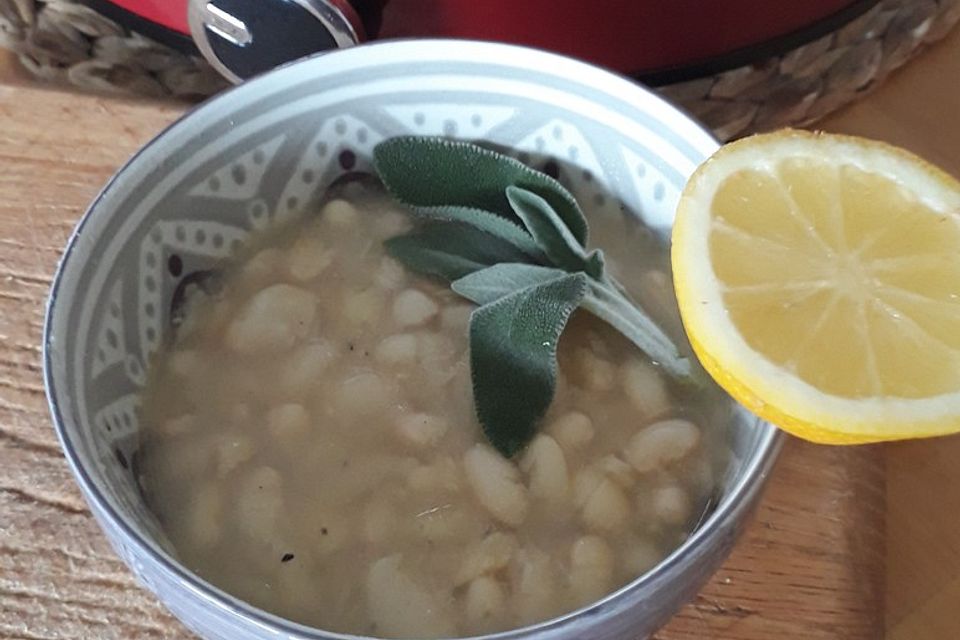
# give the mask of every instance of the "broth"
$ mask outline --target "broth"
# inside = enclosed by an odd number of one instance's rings
[[[473,413],[466,329],[472,306],[440,283],[413,275],[384,253],[382,241],[410,227],[405,212],[377,191],[352,188],[348,198],[328,201],[318,215],[263,235],[227,269],[220,294],[195,294],[173,340],[152,364],[143,404],[142,485],[148,501],[183,562],[211,583],[263,609],[301,623],[333,631],[388,637],[444,637],[501,631],[547,619],[590,603],[637,577],[675,548],[697,523],[725,468],[726,439],[707,393],[687,394],[672,385],[633,345],[593,317],[576,311],[559,344],[559,388],[539,436],[513,460],[504,459],[488,445]],[[590,226],[615,273],[674,336],[680,334],[662,247],[638,224],[620,217],[594,216]]]

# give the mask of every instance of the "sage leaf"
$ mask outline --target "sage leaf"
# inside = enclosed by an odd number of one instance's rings
[[[545,199],[530,191],[516,186],[511,186],[506,189],[507,198],[513,210],[522,221],[533,238],[537,241],[553,264],[568,271],[588,270],[588,258],[585,248],[575,238],[564,222]],[[591,258],[589,265],[594,272],[588,274],[598,279],[602,274],[602,258]]]
[[[566,275],[565,270],[537,265],[514,263],[501,263],[473,272],[451,283],[452,290],[461,296],[479,305],[483,305],[525,288],[547,282]]]
[[[470,143],[436,137],[402,136],[383,141],[374,148],[374,167],[384,185],[399,201],[414,207],[448,206],[453,205],[489,211],[511,220],[517,219],[506,197],[506,187],[517,186],[535,193],[547,201],[581,245],[587,245],[588,225],[576,200],[559,182],[543,173],[534,170],[513,158]]]
[[[532,260],[542,263],[546,262],[547,258],[534,238],[520,226],[512,221],[485,210],[460,206],[435,206],[431,207],[417,207],[412,209],[415,217],[428,219],[453,221],[467,224],[508,242],[528,256]]]
[[[472,272],[502,262],[524,262],[530,258],[511,243],[469,225],[448,221],[435,221],[419,225],[412,231],[389,239],[384,243],[388,253],[412,271],[450,281],[456,280]]]
[[[479,308],[472,313],[470,321],[470,356],[475,408],[482,427],[491,444],[505,456],[511,457],[523,448],[535,434],[539,422],[547,411],[555,393],[557,365],[556,356],[558,340],[570,316],[586,294],[588,277],[581,272],[562,276],[544,283],[527,287]]]
[[[589,288],[582,301],[581,307],[612,326],[672,375],[681,378],[689,378],[692,374],[691,362],[682,356],[672,341],[649,316],[633,303],[609,280],[599,281],[590,279]]]

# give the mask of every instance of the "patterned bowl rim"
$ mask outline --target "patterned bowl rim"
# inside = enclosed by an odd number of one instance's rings
[[[53,325],[65,272],[86,267],[74,253],[86,226],[94,216],[112,215],[99,209],[105,195],[124,180],[161,139],[180,129],[193,128],[193,123],[225,102],[252,103],[278,88],[323,66],[326,57],[385,58],[396,61],[406,58],[423,59],[426,53],[435,61],[448,61],[453,50],[462,58],[498,63],[522,71],[564,78],[574,78],[610,97],[654,110],[659,119],[671,122],[679,132],[717,144],[714,137],[689,114],[626,77],[569,57],[529,47],[490,42],[442,39],[383,41],[317,55],[284,65],[213,97],[176,119],[136,152],[110,178],[81,217],[70,236],[54,276],[45,311],[42,346],[43,380],[54,427],[72,472],[85,497],[135,546],[137,554],[144,554],[203,602],[252,621],[272,635],[285,634],[306,640],[374,640],[374,637],[337,633],[303,625],[262,610],[226,592],[196,575],[121,514],[97,487],[67,431],[54,380],[52,357],[55,341]],[[588,605],[540,623],[487,635],[470,637],[496,639],[525,638],[561,632],[583,617],[590,617],[608,604],[628,597],[650,583],[668,578],[683,555],[719,534],[740,505],[752,502],[760,493],[785,441],[782,432],[757,418],[756,427],[762,429],[737,479],[708,518],[683,542],[653,568],[605,597]]]

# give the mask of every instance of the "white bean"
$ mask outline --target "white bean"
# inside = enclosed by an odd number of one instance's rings
[[[439,443],[449,428],[449,424],[444,418],[424,413],[415,413],[411,414],[403,414],[396,419],[396,433],[403,442],[418,448],[432,447]]]
[[[355,226],[359,221],[360,215],[356,208],[350,203],[341,199],[335,199],[327,203],[321,212],[320,217],[321,222],[326,226],[336,229],[346,229]]]
[[[238,493],[236,501],[237,519],[240,530],[252,539],[260,543],[271,544],[276,539],[277,529],[281,523],[279,518],[283,503],[281,475],[273,467],[262,466],[254,469],[241,479],[238,485]]]
[[[167,436],[173,437],[196,431],[198,420],[196,416],[188,413],[165,421],[161,427],[162,433]]]
[[[574,504],[579,508],[583,508],[586,504],[593,493],[604,479],[604,473],[600,470],[592,466],[587,466],[579,471],[576,475],[574,479],[573,489],[574,493]]]
[[[374,351],[374,357],[378,363],[389,365],[408,365],[414,363],[417,357],[418,341],[416,335],[408,333],[391,335],[385,338],[378,344]]]
[[[547,432],[551,433],[567,453],[581,449],[591,442],[594,436],[594,428],[591,419],[584,413],[577,411],[570,411],[555,419],[547,428]]]
[[[669,413],[671,406],[670,398],[663,380],[658,371],[648,364],[636,358],[630,358],[621,368],[621,376],[624,392],[640,415],[641,420],[646,421],[657,418]]]
[[[680,525],[684,523],[690,518],[692,506],[688,495],[681,487],[673,485],[656,488],[652,496],[652,509],[656,518],[669,525]]]
[[[624,489],[630,490],[636,480],[636,471],[628,464],[615,455],[610,454],[600,459],[600,465],[608,477],[613,480]]]
[[[664,467],[687,456],[697,445],[700,439],[700,429],[689,421],[681,419],[673,419],[655,423],[643,429],[631,438],[625,450],[625,458],[641,473],[647,473]]]
[[[662,559],[662,555],[653,543],[646,539],[632,536],[623,541],[622,546],[622,554],[625,568],[634,576],[639,576],[655,566]]]
[[[456,346],[448,336],[433,331],[422,331],[417,334],[418,342],[418,355],[419,375],[423,385],[427,387],[439,388],[447,384],[455,373],[451,367],[451,361],[457,354]]]
[[[404,327],[413,327],[423,325],[438,313],[439,307],[431,297],[419,290],[410,288],[399,293],[393,301],[393,316],[398,325]]]
[[[596,391],[608,391],[613,389],[616,383],[617,371],[615,366],[609,361],[587,348],[582,347],[575,350],[574,358],[576,378],[580,385],[589,390]]]
[[[373,280],[381,290],[388,291],[395,291],[403,287],[408,278],[405,268],[398,262],[389,256],[384,256],[381,259]]]
[[[570,559],[570,583],[579,604],[585,604],[601,597],[608,592],[612,585],[614,565],[614,556],[610,547],[601,537],[594,535],[588,535],[580,538],[571,546]]]
[[[203,364],[201,356],[194,349],[183,349],[171,353],[168,360],[168,367],[170,372],[175,375],[182,378],[192,378],[202,372]]]
[[[581,513],[581,519],[583,523],[589,530],[602,532],[622,530],[628,522],[630,511],[630,504],[621,487],[608,478],[604,477],[589,496],[583,506]]]
[[[246,355],[273,353],[288,350],[298,341],[304,338],[310,330],[316,314],[316,298],[308,291],[286,284],[277,284],[266,288],[253,295],[239,311],[226,330],[225,343],[231,350]]]
[[[372,326],[382,321],[382,314],[387,302],[383,292],[373,287],[361,291],[347,292],[341,312],[348,323],[352,325]]]
[[[399,211],[391,210],[385,210],[376,213],[373,223],[373,232],[379,238],[388,238],[394,236],[403,232],[410,228],[411,224],[410,219],[408,214]]]
[[[488,624],[502,613],[505,602],[505,593],[499,582],[494,578],[487,576],[482,576],[473,580],[468,587],[466,595],[466,617],[474,625],[481,625]]]
[[[326,247],[320,238],[314,233],[300,236],[286,252],[286,271],[293,280],[301,283],[317,278],[332,264],[335,254],[335,249]]]
[[[514,605],[518,621],[522,624],[529,624],[543,620],[556,612],[555,591],[556,577],[547,554],[533,547],[528,547],[517,552],[514,557],[515,565],[512,572],[512,594],[511,601]]]
[[[540,498],[554,505],[562,503],[569,494],[569,477],[566,459],[562,450],[555,440],[550,435],[540,434],[533,439],[520,462],[520,467],[529,477],[529,486],[531,497]]]
[[[299,397],[317,388],[321,383],[321,377],[337,359],[339,353],[329,342],[310,342],[302,348],[294,350],[282,363],[279,375],[279,385],[287,397]]]
[[[199,486],[190,497],[187,517],[188,527],[188,533],[191,543],[202,549],[212,547],[221,539],[223,531],[223,497],[217,482],[207,482]]]
[[[393,390],[380,376],[372,372],[363,372],[351,376],[341,382],[335,391],[337,408],[345,416],[370,416],[383,410],[393,402]]]
[[[283,254],[279,249],[270,247],[259,251],[244,264],[242,268],[243,277],[248,280],[254,282],[262,282],[270,279],[278,273],[283,260]]]
[[[376,560],[369,569],[366,582],[367,603],[371,620],[376,625],[377,635],[389,637],[452,637],[456,630],[451,614],[444,605],[441,594],[425,589],[404,572],[401,567],[402,555],[397,554]]]
[[[278,444],[290,452],[295,452],[310,433],[310,417],[303,405],[296,403],[287,403],[271,408],[267,413],[266,419],[268,432],[272,441]]]
[[[454,586],[460,586],[480,576],[497,572],[507,567],[519,547],[516,537],[511,534],[500,532],[493,532],[487,536],[479,543],[467,551],[454,581]]]
[[[476,444],[464,455],[464,463],[467,479],[480,504],[496,519],[511,526],[517,526],[525,519],[529,506],[527,492],[521,481],[519,471],[512,463],[488,446],[483,444]]]
[[[241,434],[235,434],[230,436],[223,438],[217,446],[216,455],[217,476],[223,479],[243,463],[249,461],[255,452],[254,444],[250,438]]]

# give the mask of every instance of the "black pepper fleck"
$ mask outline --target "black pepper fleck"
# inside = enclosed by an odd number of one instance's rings
[[[321,528],[321,534],[325,536],[328,535],[328,530],[326,527],[322,527],[324,528]]]
[[[286,563],[294,559],[294,554],[290,553],[286,553],[282,556],[281,561],[282,563]]]

